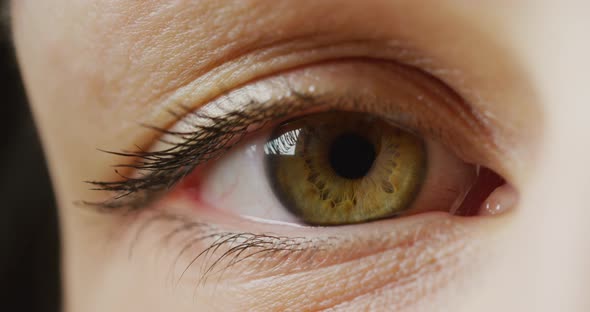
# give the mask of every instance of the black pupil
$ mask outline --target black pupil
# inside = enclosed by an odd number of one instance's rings
[[[358,179],[366,176],[371,168],[376,156],[373,144],[365,138],[359,135],[351,133],[347,133],[339,136],[334,140],[330,148],[329,155],[329,161],[334,171],[341,177],[349,179]]]

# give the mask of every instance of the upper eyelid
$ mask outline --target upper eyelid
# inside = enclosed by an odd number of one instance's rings
[[[241,50],[241,54],[207,69],[204,73],[179,88],[175,87],[169,89],[158,99],[139,101],[145,104],[140,110],[148,110],[137,118],[142,124],[155,125],[164,129],[178,121],[169,111],[179,107],[185,107],[189,110],[197,110],[227,90],[238,88],[256,79],[261,79],[270,75],[278,75],[293,68],[311,65],[328,60],[346,58],[373,58],[398,62],[419,68],[450,85],[463,96],[463,90],[455,88],[462,84],[454,79],[464,80],[464,76],[458,77],[454,74],[462,71],[446,66],[445,61],[430,57],[424,48],[413,47],[410,40],[380,39],[368,39],[361,36],[351,37],[333,34],[333,36],[302,36],[293,41],[289,38],[273,42],[267,46]],[[124,146],[146,146],[153,138],[153,134],[145,131],[126,131]],[[257,62],[255,75],[242,67],[255,61]],[[100,180],[111,180],[119,177],[108,171]],[[210,81],[216,81],[223,77],[224,84],[217,83],[212,89]],[[155,103],[150,105],[146,101]],[[107,150],[114,150],[110,146]]]
[[[178,121],[177,113],[180,107],[183,114],[201,109],[225,93],[230,92],[257,80],[280,75],[290,70],[336,59],[349,58],[374,58],[382,60],[388,60],[421,66],[428,58],[419,51],[408,46],[406,41],[386,41],[360,38],[356,39],[344,38],[340,36],[328,37],[317,37],[303,36],[294,42],[283,40],[273,43],[268,46],[244,51],[232,59],[226,60],[207,70],[198,77],[179,87],[171,88],[155,99],[144,99],[130,103],[120,103],[119,107],[142,105],[134,110],[141,114],[136,117],[136,123],[143,125],[152,125],[160,129],[167,129]],[[129,131],[129,127],[124,127],[125,133],[114,133],[119,137],[125,138],[123,151],[133,150],[139,146],[147,148],[154,139],[153,132],[145,131]],[[90,181],[103,181],[121,178],[119,174],[108,171],[98,179],[93,179]],[[248,70],[243,69],[244,65],[257,61],[255,75],[251,75]],[[212,88],[210,81],[217,81],[222,76],[224,83],[218,83]],[[99,150],[116,151],[120,149],[98,147]],[[428,61],[433,70],[443,67],[435,67],[433,62]],[[303,43],[304,47],[298,47],[297,43]],[[128,123],[127,118],[120,123]],[[329,38],[327,42],[320,41]]]
[[[381,39],[340,40],[336,37],[326,37],[337,41],[327,43],[319,48],[330,50],[346,50],[351,48],[354,52],[336,57],[336,59],[362,57],[373,58],[397,62],[417,68],[441,80],[475,108],[472,112],[478,114],[480,119],[485,119],[486,126],[481,128],[492,129],[494,133],[489,133],[497,138],[502,137],[503,141],[493,141],[494,148],[502,149],[501,153],[515,159],[524,153],[532,159],[543,121],[543,115],[535,100],[535,92],[518,62],[502,44],[475,31],[484,38],[479,42],[488,49],[484,52],[481,47],[470,49],[464,48],[466,52],[487,55],[493,52],[495,66],[492,71],[487,67],[471,63],[466,66],[459,60],[437,55],[423,46],[415,46],[409,37],[403,40]],[[224,92],[231,89],[231,84],[243,85],[252,79],[259,79],[271,75],[276,75],[296,67],[303,66],[334,59],[334,55],[327,54],[318,59],[303,56],[301,61],[277,68],[272,68],[269,72],[241,81],[235,81],[217,91]],[[244,59],[256,58],[257,54],[269,53],[273,62],[285,56],[272,54],[275,49],[279,51],[294,46],[288,40],[275,46],[249,51],[253,54],[243,55]],[[173,96],[166,100],[167,104],[182,103],[187,104],[196,102],[193,97],[184,98],[187,102],[183,102],[183,96]],[[515,82],[508,89],[504,86],[502,90],[489,89],[503,79]],[[192,92],[201,83],[212,77],[206,75],[184,87]],[[515,111],[520,115],[525,110],[529,116],[535,116],[523,121],[510,112],[516,107],[520,107]],[[508,170],[503,167],[500,172],[510,180],[517,180]],[[228,71],[224,73],[223,65],[219,73],[230,76],[235,64],[229,64]],[[306,43],[315,37],[302,36],[301,42]],[[237,57],[236,62],[240,63],[242,59]],[[522,166],[514,162],[513,167]],[[533,119],[539,122],[528,122]],[[303,50],[311,48],[306,46]],[[514,101],[515,96],[519,101]]]
[[[150,119],[143,119],[142,124],[165,124],[169,125],[177,121],[169,112],[181,106],[190,111],[195,111],[213,101],[218,97],[257,80],[279,75],[290,70],[333,60],[361,58],[392,61],[422,69],[432,75],[442,75],[446,72],[455,72],[452,69],[445,67],[421,51],[411,47],[410,42],[399,40],[389,40],[385,41],[373,39],[343,39],[328,37],[302,36],[301,38],[285,39],[273,43],[267,46],[245,51],[209,69],[194,79],[165,93],[158,98],[150,101],[156,103],[148,115]],[[247,70],[242,69],[243,65],[256,62],[257,73],[251,76]],[[209,81],[216,81],[222,76],[224,83],[218,83],[212,89]],[[323,43],[324,38],[329,41]]]

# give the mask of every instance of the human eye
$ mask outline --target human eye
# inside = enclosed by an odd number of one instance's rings
[[[502,175],[501,154],[484,119],[452,89],[439,79],[415,67],[388,60],[347,59],[315,64],[278,73],[231,90],[195,110],[182,107],[170,112],[178,121],[167,128],[148,126],[161,135],[153,145],[134,152],[115,153],[132,161],[119,166],[121,180],[91,183],[98,189],[113,192],[114,196],[103,202],[87,203],[108,211],[148,212],[182,221],[166,237],[185,235],[178,247],[182,276],[193,268],[200,284],[206,284],[206,277],[232,270],[259,280],[275,274],[290,275],[307,271],[311,268],[344,264],[368,257],[384,266],[406,263],[407,267],[386,278],[397,281],[413,277],[420,272],[433,269],[446,257],[457,260],[462,253],[451,254],[466,234],[461,217],[491,214],[510,205],[514,192]],[[395,261],[383,256],[389,250]]]

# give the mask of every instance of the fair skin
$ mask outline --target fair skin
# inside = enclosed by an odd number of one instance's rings
[[[586,286],[590,281],[588,240],[590,212],[584,199],[588,189],[586,160],[590,158],[587,87],[590,53],[588,4],[582,2],[416,1],[403,0],[339,1],[207,1],[132,1],[21,0],[12,2],[11,15],[16,50],[34,115],[42,138],[60,209],[66,311],[294,311],[330,309],[352,311],[587,311],[590,307]],[[337,92],[364,88],[390,96],[386,83],[402,79],[384,72],[384,63],[403,62],[438,78],[486,118],[491,135],[481,138],[463,131],[464,139],[447,140],[442,144],[463,144],[456,156],[489,167],[505,178],[518,195],[518,202],[509,201],[503,214],[466,218],[433,212],[342,227],[323,228],[284,226],[243,219],[235,214],[206,209],[187,199],[168,193],[162,201],[142,208],[140,213],[101,213],[79,204],[79,200],[102,201],[110,195],[92,190],[83,181],[116,181],[112,166],[126,160],[97,150],[133,150],[135,146],[153,147],[157,137],[140,123],[171,129],[178,119],[167,111],[181,105],[193,112],[228,91],[238,90],[261,81],[259,92],[275,93],[286,80],[294,89]],[[181,219],[208,224],[225,232],[272,233],[278,236],[303,238],[306,243],[336,238],[327,248],[287,260],[258,257],[201,278],[210,261],[224,252],[225,246],[188,264],[212,242],[201,239],[182,251],[195,232],[189,230],[173,236]],[[237,201],[261,194],[243,191]],[[155,216],[176,216],[152,222]]]

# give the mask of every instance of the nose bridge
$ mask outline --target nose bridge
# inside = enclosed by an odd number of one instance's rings
[[[546,7],[553,12],[540,14],[551,19],[536,20],[532,25],[539,26],[531,31],[534,35],[527,48],[531,56],[529,65],[533,74],[545,116],[543,137],[532,179],[523,192],[523,203],[520,215],[522,238],[521,244],[527,244],[520,255],[531,264],[523,270],[530,279],[531,294],[534,299],[535,311],[590,311],[590,295],[587,290],[590,283],[590,207],[586,199],[590,194],[590,166],[586,165],[590,157],[590,99],[587,94],[590,90],[589,74],[590,70],[590,41],[585,33],[590,27],[590,22],[580,13],[588,10],[587,5],[580,4]]]

